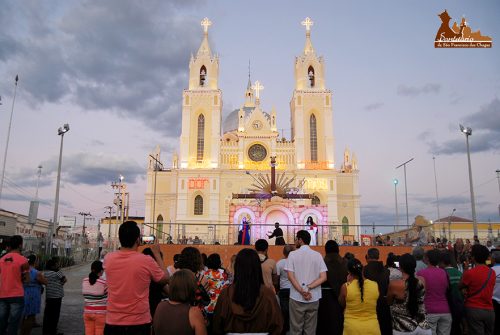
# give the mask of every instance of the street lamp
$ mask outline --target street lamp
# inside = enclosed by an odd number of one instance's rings
[[[472,173],[471,166],[470,152],[469,141],[469,137],[472,133],[472,129],[469,127],[464,127],[464,126],[460,124],[460,131],[466,136],[466,140],[467,154],[468,159],[469,181],[470,185],[471,203],[472,212],[473,228],[473,232],[476,237],[478,234],[477,222],[476,218],[475,203],[473,187]]]
[[[448,240],[451,241],[451,223],[452,217],[456,210],[455,208],[454,208],[451,213],[449,217],[448,224],[448,238],[449,236]],[[443,224],[444,226],[444,223]]]
[[[399,227],[399,217],[398,206],[397,195],[397,191],[398,179],[395,179],[393,180],[395,192],[395,202],[396,220],[396,224],[394,228],[394,231],[396,231],[396,227],[400,228]]]
[[[54,210],[53,220],[50,231],[49,240],[50,242],[48,248],[51,248],[53,235],[56,230],[56,225],[58,222],[58,209],[59,201],[60,181],[62,161],[63,144],[64,134],[68,132],[70,128],[68,123],[64,125],[58,129],[58,133],[61,137],[60,151],[59,156],[59,160],[57,177]],[[46,248],[46,252],[48,251]]]
[[[406,165],[415,159],[413,158],[412,158],[407,161],[397,166],[396,169],[400,168],[402,166],[404,167],[404,171],[405,187],[405,191],[406,209],[406,214],[407,224],[407,228],[409,228],[409,220],[408,203],[408,199],[407,186],[406,169]]]

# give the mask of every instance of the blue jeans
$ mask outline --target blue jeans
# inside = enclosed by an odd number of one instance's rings
[[[24,297],[12,297],[10,298],[0,298],[0,334],[13,335],[17,335],[21,320],[22,314],[24,307]]]

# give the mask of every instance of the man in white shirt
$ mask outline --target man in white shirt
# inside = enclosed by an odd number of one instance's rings
[[[285,269],[288,273],[288,277],[291,283],[289,308],[290,314],[290,335],[314,335],[316,331],[318,307],[321,296],[321,284],[327,280],[327,267],[320,253],[313,250],[309,247],[311,236],[306,230],[301,230],[296,233],[296,246],[298,250],[291,252],[288,257]]]
[[[285,269],[288,257],[291,251],[295,251],[295,247],[292,245],[285,245],[283,249],[283,254],[285,258],[279,260],[276,265],[276,272],[279,278],[279,288],[278,295],[284,323],[283,324],[283,334],[289,330],[289,301],[291,284],[288,278],[288,274]]]

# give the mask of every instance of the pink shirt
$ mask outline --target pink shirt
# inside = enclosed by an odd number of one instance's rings
[[[27,259],[18,253],[11,252],[3,256],[0,260],[0,298],[24,297],[24,290],[22,280],[22,273],[29,271],[28,263]],[[22,270],[23,265],[26,269]]]
[[[449,305],[446,296],[446,292],[448,285],[448,278],[445,270],[435,267],[428,267],[417,272],[417,276],[422,276],[425,280],[425,293],[424,302],[427,313],[432,314],[441,314],[450,313]]]
[[[144,255],[135,251],[122,250],[105,255],[104,264],[108,289],[108,299],[106,319],[106,323],[112,325],[138,325],[150,323],[151,319],[149,307],[149,286],[151,281],[157,282],[166,275],[152,257]]]

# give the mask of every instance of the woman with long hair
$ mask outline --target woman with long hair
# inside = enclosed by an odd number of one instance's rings
[[[104,331],[107,301],[107,285],[105,280],[101,278],[103,271],[103,263],[100,261],[94,261],[91,265],[91,271],[88,276],[83,279],[82,286],[82,293],[84,297],[84,316],[83,314],[86,335],[102,335]]]
[[[414,257],[408,253],[401,256],[399,262],[401,273],[403,278],[391,281],[388,288],[387,300],[391,310],[393,330],[393,334],[398,335],[402,334],[423,335],[430,335],[432,332],[426,320],[426,314],[424,302],[425,290],[424,279],[415,276],[416,261]]]
[[[264,285],[261,266],[259,257],[256,251],[252,249],[241,249],[236,257],[235,266],[234,282],[229,286],[223,290],[219,296],[214,313],[212,332],[216,335],[231,333],[267,333],[271,335],[280,335],[283,324],[280,308],[273,290]]]
[[[376,335],[381,335],[377,316],[376,307],[379,296],[378,283],[363,277],[363,266],[359,260],[354,258],[348,261],[347,266],[348,274],[346,283],[341,288],[339,303],[345,308],[344,313],[344,334],[349,335],[353,334]]]
[[[387,257],[386,262],[386,267],[389,271],[389,279],[390,281],[403,278],[402,277],[402,273],[396,264],[396,262],[399,262],[399,257],[401,257],[396,255],[392,252],[390,252]]]
[[[153,322],[154,334],[165,335],[206,335],[207,331],[202,313],[197,307],[191,305],[195,300],[195,293],[198,285],[193,272],[186,269],[180,269],[174,273],[170,279],[168,291],[169,299],[162,301],[157,307]]]

